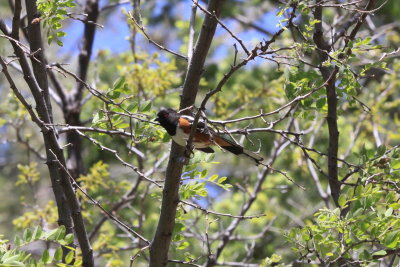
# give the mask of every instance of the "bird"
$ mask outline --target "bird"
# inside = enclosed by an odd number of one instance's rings
[[[262,162],[263,158],[256,153],[246,149],[232,141],[220,135],[206,125],[203,121],[199,121],[196,126],[196,130],[193,137],[192,143],[195,149],[207,153],[214,153],[214,149],[209,146],[217,146],[238,156],[243,155],[253,160],[258,164]],[[159,111],[155,120],[159,122],[160,124],[167,132],[170,135],[174,142],[181,146],[185,146],[190,134],[194,118],[190,116],[180,114],[172,108],[167,108]]]

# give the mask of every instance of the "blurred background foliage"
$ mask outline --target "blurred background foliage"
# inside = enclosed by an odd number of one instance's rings
[[[400,7],[396,1],[389,1],[371,19],[374,23],[363,29],[354,43],[351,56],[341,65],[337,87],[339,91],[338,124],[340,135],[339,157],[364,168],[346,181],[341,200],[341,208],[351,205],[349,215],[343,219],[330,199],[323,199],[319,193],[301,148],[291,143],[284,145],[273,166],[288,173],[289,177],[307,189],[303,190],[275,171],[269,174],[247,214],[266,214],[262,217],[242,221],[220,257],[221,262],[237,262],[297,264],[296,258],[305,261],[332,260],[340,256],[340,238],[347,238],[348,257],[355,257],[364,263],[375,264],[384,250],[400,248],[399,197],[399,151],[389,149],[399,144],[399,110],[400,62],[396,56],[378,60],[400,46]],[[95,97],[87,97],[80,116],[85,125],[105,129],[132,132],[132,138],[101,133],[86,133],[83,149],[85,172],[78,180],[79,185],[109,211],[130,191],[129,200],[114,214],[151,241],[158,220],[162,190],[150,183],[138,179],[138,175],[118,161],[110,151],[99,149],[99,144],[115,150],[128,163],[138,167],[143,174],[149,171],[153,180],[163,180],[170,139],[161,127],[122,114],[127,111],[145,120],[152,120],[162,107],[178,108],[180,99],[180,89],[186,72],[186,62],[152,46],[128,18],[127,11],[132,9],[130,1],[119,4],[115,1],[100,1],[101,11],[99,23],[105,26],[97,32],[88,83],[121,105],[109,105]],[[4,77],[0,75],[0,185],[0,232],[10,241],[23,229],[39,226],[48,231],[57,227],[57,217],[38,128],[31,123],[27,113],[10,92]],[[304,8],[294,20],[307,39],[303,41],[297,31],[285,31],[271,48],[294,47],[272,60],[257,59],[234,74],[220,92],[207,105],[208,118],[218,120],[239,118],[273,110],[321,85],[323,81],[318,71],[301,60],[317,65],[318,61],[312,39],[314,24],[311,11]],[[180,196],[211,210],[234,215],[239,214],[243,204],[250,197],[262,169],[243,159],[218,151],[213,159],[197,151],[186,170]],[[204,213],[180,204],[170,258],[188,261],[198,259],[198,263],[204,262],[207,249],[204,235],[207,231],[212,250],[216,249],[220,237],[218,233],[229,226],[233,218]],[[287,7],[277,1],[232,1],[225,2],[221,20],[251,48],[278,30],[276,26],[287,14],[277,17],[278,11]],[[138,240],[109,221],[102,219],[104,214],[78,192],[89,233],[100,227],[91,238],[98,266],[128,266],[130,256],[138,252]],[[191,1],[149,1],[142,2],[141,13],[146,30],[153,40],[186,55]],[[327,150],[328,132],[325,120],[327,110],[325,92],[323,88],[298,105],[294,113],[273,127],[284,131],[290,123],[293,132],[304,132],[301,143],[323,153]],[[241,60],[245,55],[241,50],[235,55],[234,40],[219,26],[206,63],[196,104],[200,103],[207,92],[215,87],[234,63],[233,59]],[[45,48],[49,62],[69,63],[68,69],[75,69],[82,27],[81,22],[66,18],[61,22],[65,37],[60,36],[63,46],[53,43]],[[262,132],[235,136],[246,147],[270,159],[276,146],[286,140],[278,134]],[[263,128],[283,116],[282,112],[267,118],[267,123],[260,119],[226,125],[231,129]],[[326,23],[339,23],[336,18],[347,10],[324,8]],[[8,1],[0,1],[0,16],[10,22],[12,17]],[[321,154],[309,152],[320,166],[326,171],[327,159]],[[340,180],[356,168],[339,162]],[[0,54],[11,56],[10,46],[0,37]],[[73,79],[58,72],[57,76],[66,88],[71,88]],[[322,190],[329,194],[327,177],[317,172]],[[22,77],[15,68],[12,73],[18,86],[24,88]],[[80,12],[84,1],[76,1],[68,12]],[[62,113],[54,103],[55,121],[63,124]],[[200,30],[203,14],[199,9],[196,21],[196,37]],[[145,266],[147,257],[145,252],[135,263]],[[88,138],[96,139],[97,147]],[[273,60],[287,63],[278,65]],[[28,90],[23,93],[29,99]],[[300,1],[308,4],[314,1]]]

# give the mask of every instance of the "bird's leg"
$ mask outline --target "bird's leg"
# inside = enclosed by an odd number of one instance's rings
[[[184,164],[187,165],[189,164],[189,160],[194,157],[194,153],[193,150],[194,148],[193,143],[190,148],[186,148],[184,154],[185,161]]]

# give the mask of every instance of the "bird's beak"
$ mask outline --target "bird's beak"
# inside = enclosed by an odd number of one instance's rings
[[[158,117],[153,120],[159,122],[159,118]]]

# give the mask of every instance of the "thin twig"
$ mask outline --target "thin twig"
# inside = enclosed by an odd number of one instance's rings
[[[58,159],[56,155],[53,151],[49,150],[53,155],[55,158],[55,162],[58,164],[62,171],[64,171],[67,176],[69,177],[70,181],[73,185],[76,188],[89,200],[96,206],[113,221],[117,223],[117,224],[121,226],[129,232],[131,233],[149,245],[151,243],[150,242],[126,224],[113,215],[109,212],[103,207],[102,207],[98,201],[93,198],[79,186],[69,172],[65,167]]]
[[[148,41],[160,49],[168,52],[178,57],[183,59],[187,60],[189,59],[185,56],[179,53],[169,49],[161,45],[156,42],[149,36],[145,30],[144,26],[140,25],[136,20],[132,14],[131,12],[128,12],[130,18],[134,23],[141,31]]]

